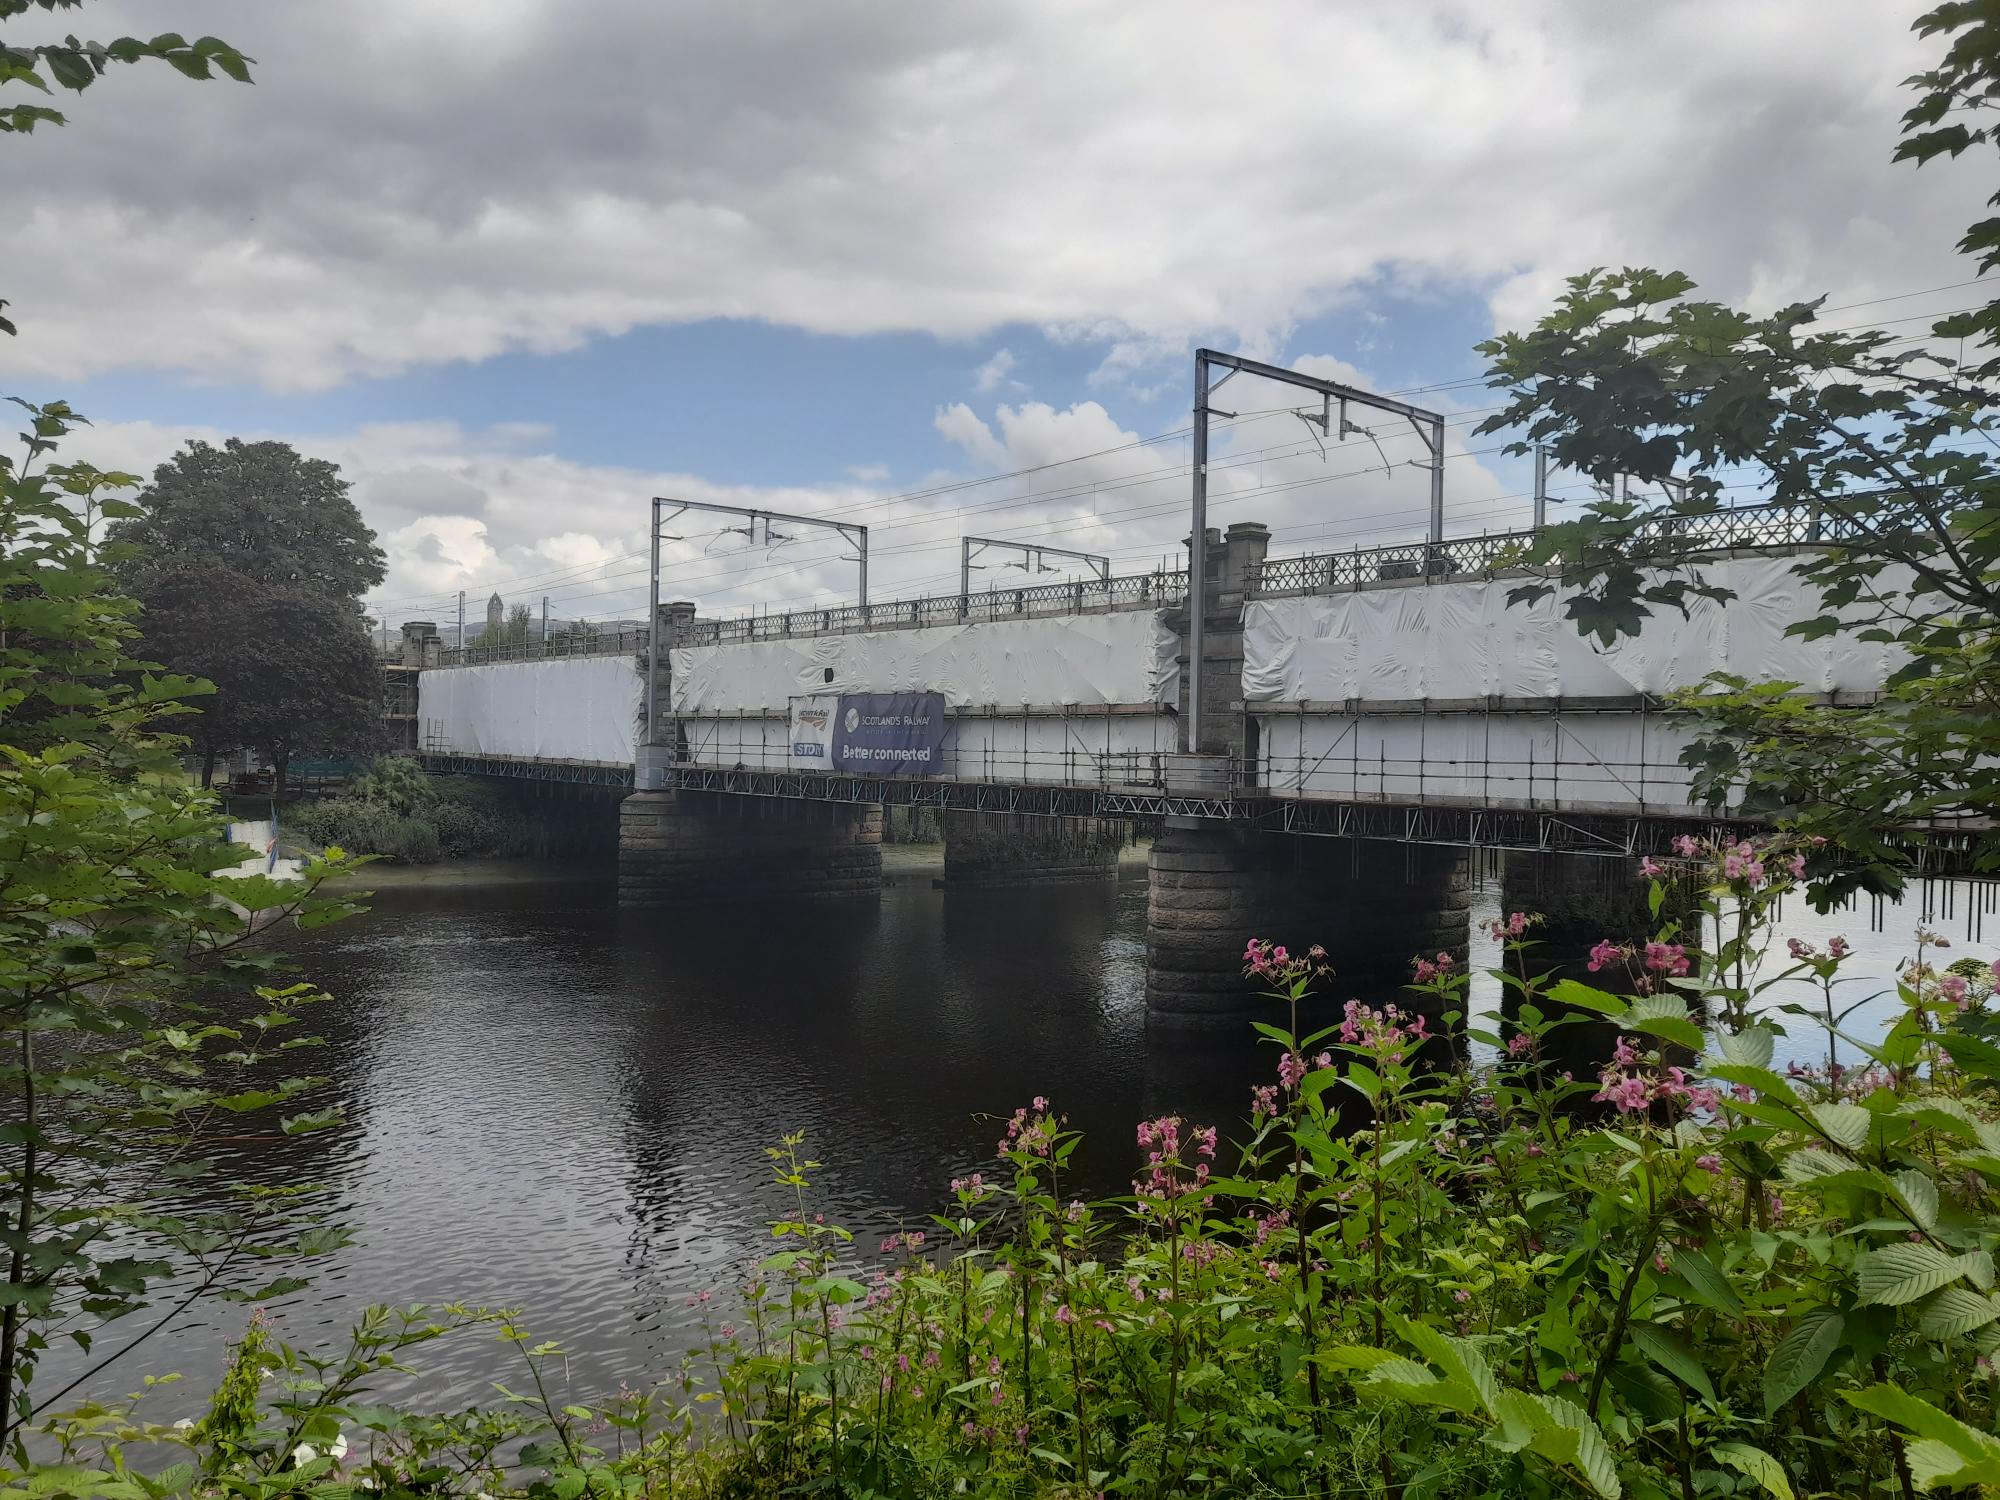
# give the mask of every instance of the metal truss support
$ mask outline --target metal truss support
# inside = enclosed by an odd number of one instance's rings
[[[1052,571],[1043,560],[1048,557],[1058,557],[1082,562],[1088,565],[1102,583],[1109,584],[1112,575],[1110,559],[1105,556],[1035,543],[966,535],[961,541],[961,600],[969,598],[972,592],[970,574],[974,567],[973,558],[986,549],[998,549],[1021,554],[1022,562],[1008,565],[1021,567],[1031,574]]]
[[[1378,394],[1237,355],[1204,348],[1196,350],[1192,442],[1192,494],[1190,539],[1188,712],[1181,725],[1183,751],[1199,753],[1202,718],[1207,544],[1207,471],[1211,415],[1234,416],[1209,405],[1214,392],[1239,373],[1314,392],[1322,398],[1321,413],[1299,412],[1301,419],[1319,428],[1322,435],[1340,440],[1355,432],[1374,440],[1373,433],[1350,422],[1347,413],[1350,403],[1406,419],[1429,450],[1430,480],[1428,544],[1433,550],[1443,543],[1445,436],[1445,416]],[[1428,577],[1434,570],[1427,564],[1423,571]]]
[[[1606,813],[1594,814],[1310,798],[1183,795],[1145,787],[1071,786],[856,776],[825,772],[741,770],[679,764],[667,770],[667,789],[844,804],[875,804],[1056,817],[1193,818],[1277,834],[1632,860],[1642,854],[1666,854],[1680,834],[1708,839],[1739,838],[1764,830],[1760,824],[1692,817]],[[431,752],[417,756],[426,771],[630,789],[635,784],[631,765]],[[1972,835],[1950,835],[1911,845],[1918,875],[1978,877],[1979,839]]]

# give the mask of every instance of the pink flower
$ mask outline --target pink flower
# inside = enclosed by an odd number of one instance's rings
[[[1591,948],[1587,966],[1590,971],[1600,971],[1621,962],[1624,956],[1624,949],[1604,938]]]
[[[1741,856],[1733,852],[1724,856],[1722,863],[1724,878],[1731,881],[1743,879],[1745,871],[1745,862]]]
[[[1701,845],[1693,836],[1681,835],[1673,839],[1671,846],[1675,853],[1684,858],[1693,858],[1701,854]]]
[[[1639,871],[1643,878],[1658,878],[1667,874],[1667,868],[1654,860],[1649,856],[1645,856],[1640,860]]]
[[[1531,1033],[1517,1032],[1508,1040],[1507,1049],[1510,1056],[1517,1058],[1524,1057],[1534,1050],[1535,1041]]]
[[[1058,1306],[1055,1316],[1058,1322],[1065,1325],[1072,1324],[1076,1319],[1068,1304]]]
[[[1306,1069],[1303,1059],[1295,1053],[1288,1051],[1281,1055],[1278,1065],[1278,1074],[1280,1083],[1287,1092],[1295,1090],[1305,1074]]]
[[[1827,951],[1832,958],[1843,958],[1849,953],[1849,946],[1846,939],[1841,936],[1837,936],[1828,943]]]
[[[1711,1173],[1719,1173],[1723,1167],[1723,1162],[1719,1155],[1712,1153],[1706,1153],[1697,1158],[1696,1163],[1698,1169]]]
[[[1274,1117],[1278,1114],[1277,1089],[1274,1085],[1253,1085],[1252,1119]]]
[[[1655,941],[1647,944],[1645,950],[1645,968],[1672,978],[1687,975],[1690,966],[1683,947],[1678,944]]]
[[[1649,1103],[1649,1092],[1645,1080],[1638,1076],[1607,1075],[1604,1085],[1594,1099],[1600,1102],[1611,1102],[1622,1114],[1643,1111]]]

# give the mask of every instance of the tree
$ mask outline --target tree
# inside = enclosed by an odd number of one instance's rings
[[[145,515],[112,526],[110,538],[135,548],[139,555],[120,574],[143,599],[149,584],[163,574],[197,565],[221,564],[262,583],[310,588],[345,599],[357,599],[383,580],[384,556],[348,494],[350,486],[332,462],[304,457],[288,444],[274,441],[247,442],[232,438],[219,447],[196,440],[155,470],[153,481],[137,499]]]
[[[529,607],[524,604],[516,604],[510,608],[497,643],[514,648],[525,648],[532,638],[533,620]]]
[[[178,33],[166,32],[147,40],[126,36],[106,42],[82,41],[71,35],[56,43],[13,47],[0,37],[0,86],[21,86],[51,97],[51,85],[80,93],[93,84],[115,63],[130,64],[149,58],[164,61],[186,77],[206,81],[218,71],[237,82],[250,83],[249,58],[217,38],[207,35],[190,43]],[[0,134],[29,134],[39,125],[62,126],[66,115],[46,103],[0,104]],[[49,13],[80,9],[84,0],[0,0],[0,23],[10,22],[36,9]],[[0,297],[0,333],[15,335],[15,326],[3,314],[8,301]]]
[[[229,440],[220,448],[196,441],[156,470],[153,483],[139,498],[142,514],[112,523],[107,538],[118,550],[118,573],[141,603],[147,649],[178,671],[208,679],[220,690],[190,734],[203,757],[206,786],[218,754],[249,745],[272,754],[281,792],[291,754],[307,749],[370,750],[376,743],[381,691],[379,666],[363,632],[357,596],[383,577],[382,553],[350,499],[337,465],[301,456],[284,443]]]
[[[1632,270],[1574,276],[1556,309],[1530,333],[1505,335],[1480,346],[1510,400],[1480,430],[1521,433],[1511,452],[1547,444],[1555,461],[1601,480],[1678,481],[1660,502],[1607,497],[1583,506],[1582,518],[1549,528],[1526,560],[1558,566],[1578,630],[1607,641],[1637,632],[1656,608],[1684,609],[1694,597],[1727,598],[1675,539],[1748,487],[1787,512],[1804,550],[1795,571],[1820,591],[1821,611],[1791,633],[1895,642],[1909,659],[1873,708],[1830,708],[1798,696],[1795,684],[1757,685],[1726,676],[1676,701],[1696,716],[1701,736],[1685,755],[1705,799],[1778,816],[1837,843],[1859,863],[1815,887],[1823,900],[1857,885],[1894,890],[1909,862],[1909,837],[1942,828],[1975,836],[1981,868],[2000,868],[2000,844],[1983,836],[2000,808],[2000,448],[1993,435],[2000,398],[2000,361],[1956,358],[1957,339],[2000,333],[2000,303],[1937,322],[1928,341],[1819,326],[1824,298],[1761,318],[1693,297],[1694,283],[1679,273]],[[1984,3],[1943,5],[1916,23],[1923,34],[1956,33],[1944,67],[1911,81],[1925,92],[1906,118],[1902,156],[1920,161],[1991,139],[1990,132],[1935,121],[1990,107],[2000,88],[2000,9]],[[1989,269],[2000,255],[2000,219],[1977,224],[1962,243]],[[1552,585],[1528,584],[1509,598],[1541,597]]]
[[[215,684],[216,692],[187,730],[203,762],[203,786],[210,786],[217,757],[239,747],[254,746],[272,755],[281,793],[290,757],[302,751],[372,753],[381,744],[382,680],[380,664],[359,619],[346,602],[309,588],[267,585],[218,565],[196,565],[153,578],[142,619],[147,649],[184,672]]]
[[[0,1098],[7,1100],[0,1144],[0,1447],[24,1463],[23,1425],[72,1387],[41,1398],[30,1381],[51,1336],[70,1337],[95,1359],[88,1376],[151,1334],[233,1270],[273,1253],[321,1253],[343,1242],[334,1229],[284,1230],[287,1198],[209,1181],[207,1137],[237,1131],[249,1111],[293,1109],[268,1127],[293,1134],[334,1124],[338,1113],[296,1109],[320,1080],[292,1073],[297,1010],[318,992],[266,983],[279,960],[268,948],[245,946],[253,927],[289,917],[313,925],[353,909],[315,894],[340,859],[312,866],[301,885],[218,873],[239,862],[209,799],[182,786],[174,760],[185,743],[167,732],[206,686],[130,658],[136,609],[93,558],[84,505],[137,481],[76,463],[37,468],[76,419],[61,403],[32,408],[25,462],[0,455]],[[194,1289],[137,1335],[93,1340],[149,1304],[149,1288],[173,1269],[192,1270]],[[251,992],[241,1020],[225,1024],[196,1000],[233,989]],[[277,1296],[304,1283],[282,1276],[247,1296]],[[130,503],[111,498],[104,513],[134,516]]]

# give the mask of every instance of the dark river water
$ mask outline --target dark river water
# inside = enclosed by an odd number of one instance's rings
[[[949,1178],[990,1164],[1004,1115],[1041,1092],[1088,1134],[1077,1191],[1094,1196],[1129,1190],[1136,1120],[1168,1111],[1231,1128],[1269,1064],[1248,1036],[1149,1037],[1144,1018],[1144,871],[1105,887],[946,896],[916,867],[872,903],[676,913],[619,911],[611,883],[595,876],[384,885],[367,916],[289,943],[304,972],[338,997],[311,1015],[330,1045],[307,1056],[348,1112],[347,1126],[307,1137],[253,1140],[231,1147],[224,1172],[260,1181],[320,1183],[312,1205],[354,1233],[353,1245],[313,1264],[313,1287],[268,1309],[280,1334],[294,1342],[329,1347],[368,1303],[459,1302],[519,1308],[533,1331],[570,1351],[564,1375],[573,1400],[670,1371],[692,1336],[691,1295],[730,1287],[772,1245],[766,1224],[780,1209],[764,1147],[797,1130],[817,1160],[818,1209],[855,1230],[861,1247],[944,1206]],[[93,1383],[104,1394],[134,1390],[141,1374],[182,1371],[189,1379],[148,1402],[162,1419],[193,1409],[249,1311],[239,1304],[203,1302]],[[480,1335],[419,1350],[427,1402],[477,1398],[495,1378],[516,1378],[499,1345]],[[1911,912],[1887,914],[1875,939],[1868,914],[1796,915],[1792,929],[1819,942],[1839,930],[1873,950],[1867,972],[1880,979],[1907,950]],[[40,1387],[52,1392],[66,1359],[52,1353]],[[1498,889],[1487,887],[1473,916],[1497,911]],[[1474,967],[1495,957],[1475,942]]]

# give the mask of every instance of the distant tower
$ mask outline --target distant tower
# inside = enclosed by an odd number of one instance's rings
[[[489,641],[497,641],[503,626],[504,610],[504,603],[501,595],[496,590],[488,599],[486,613],[486,634]]]

